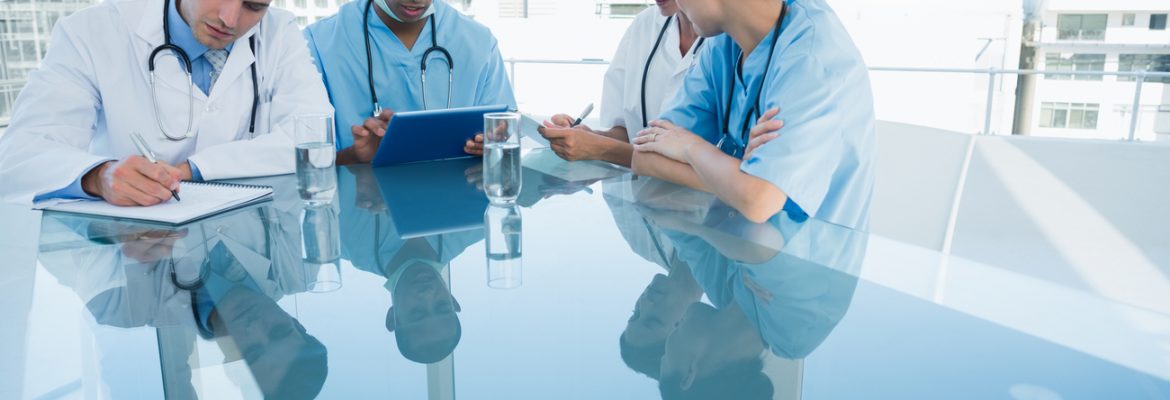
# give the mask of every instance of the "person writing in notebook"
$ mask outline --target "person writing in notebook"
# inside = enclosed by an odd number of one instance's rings
[[[824,0],[677,0],[702,36],[713,38],[666,113],[635,138],[634,171],[710,192],[754,222],[761,222],[784,210],[858,229],[865,229],[873,183],[874,111],[867,69],[846,30]],[[777,132],[783,123],[784,133]]]
[[[339,165],[371,162],[394,112],[443,109],[504,104],[515,109],[516,103],[496,41],[489,29],[457,11],[445,1],[419,0],[359,0],[343,5],[337,14],[310,25],[303,32],[327,88],[330,100],[336,109],[337,161]],[[482,134],[467,140],[464,150],[468,154],[483,155]]]
[[[622,38],[605,75],[600,108],[602,130],[594,130],[584,125],[573,126],[574,118],[566,114],[556,114],[539,131],[550,143],[550,148],[564,160],[601,160],[628,167],[633,153],[632,138],[652,120],[661,114],[666,103],[682,85],[686,73],[693,68],[705,40],[697,35],[687,15],[681,12],[675,0],[657,0],[657,7],[648,7],[636,16]]]
[[[119,206],[147,206],[169,201],[180,180],[209,180],[293,173],[295,168],[293,115],[333,112],[291,13],[269,9],[269,0],[116,0],[89,7],[59,21],[54,28],[51,45],[39,69],[31,73],[15,104],[10,128],[0,139],[0,200],[20,203],[63,198],[101,199]],[[157,157],[157,164],[140,155],[134,136],[139,134]]]

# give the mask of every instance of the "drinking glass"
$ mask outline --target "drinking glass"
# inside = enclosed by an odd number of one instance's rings
[[[521,190],[520,113],[489,113],[484,116],[484,123],[483,188],[492,204],[514,204]]]
[[[499,289],[512,289],[522,285],[522,218],[519,207],[514,204],[506,206],[492,204],[488,206],[485,212],[485,217],[487,265],[487,281],[489,287]]]
[[[296,169],[298,189],[301,199],[314,204],[327,203],[333,198],[336,192],[336,176],[335,163],[336,151],[334,143],[334,131],[333,116],[325,114],[307,114],[294,117],[296,144]]]

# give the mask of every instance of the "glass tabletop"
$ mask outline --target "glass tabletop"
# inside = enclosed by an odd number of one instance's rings
[[[5,323],[0,329],[0,398],[366,398],[497,399],[694,398],[745,399],[934,398],[988,399],[1170,398],[1170,318],[1158,307],[1145,307],[810,218],[781,214],[762,224],[752,223],[711,195],[629,173],[605,164],[560,162],[546,149],[525,153],[522,191],[514,206],[489,205],[479,186],[479,160],[455,160],[386,168],[352,167],[338,169],[338,195],[328,204],[310,205],[299,200],[293,175],[241,181],[274,187],[274,200],[173,227],[1,206],[0,251],[10,263],[0,285]]]

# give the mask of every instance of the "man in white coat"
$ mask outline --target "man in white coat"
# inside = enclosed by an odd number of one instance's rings
[[[307,46],[290,12],[268,9],[270,0],[110,0],[63,19],[55,26],[49,51],[18,97],[9,129],[0,139],[0,201],[24,203],[57,198],[99,198],[116,205],[152,205],[170,200],[181,179],[208,180],[292,173],[295,169],[292,117],[299,114],[332,112],[325,89],[307,51]],[[131,138],[134,133],[141,135],[159,162],[151,163],[142,157]],[[190,76],[180,56],[184,52],[190,61]],[[172,50],[154,51],[168,43]]]

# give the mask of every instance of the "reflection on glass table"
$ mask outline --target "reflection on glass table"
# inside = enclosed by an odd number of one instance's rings
[[[164,391],[168,398],[212,397],[199,382],[220,374],[265,396],[276,398],[312,398],[320,389],[326,376],[326,348],[276,302],[279,298],[307,290],[306,272],[301,262],[301,232],[295,221],[303,211],[301,202],[280,200],[251,206],[178,227],[161,227],[148,224],[64,214],[47,214],[42,223],[40,264],[81,298],[92,317],[95,350],[101,363],[110,366],[101,370],[105,387],[113,397],[134,392],[138,383],[119,361],[133,352],[133,328],[154,327]],[[315,252],[334,252],[338,250],[318,247]],[[321,238],[326,247],[337,241]]]

